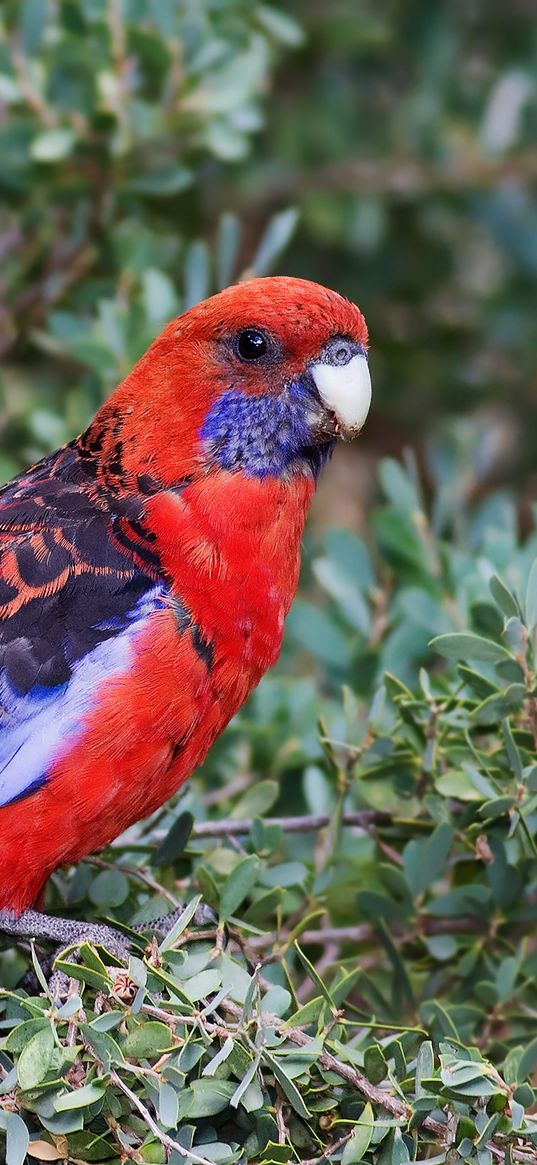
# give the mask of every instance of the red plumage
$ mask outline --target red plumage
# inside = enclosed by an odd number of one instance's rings
[[[279,654],[284,620],[296,590],[303,525],[315,485],[317,452],[329,446],[339,428],[337,416],[318,399],[309,369],[335,337],[346,337],[350,355],[367,344],[366,326],[357,308],[332,292],[303,280],[262,279],[228,289],[171,322],[101,409],[86,434],[0,494],[1,578],[7,589],[0,610],[0,632],[5,631],[5,687],[17,728],[4,753],[4,804],[0,796],[0,906],[19,912],[31,906],[52,870],[97,848],[168,799],[203,759],[213,742]],[[246,329],[260,329],[269,347],[266,359],[242,360],[236,342]],[[273,409],[281,421],[277,450],[256,408]],[[27,779],[15,766],[19,738],[33,768]],[[54,653],[45,651],[53,627],[56,635]],[[85,551],[90,526],[96,541]],[[45,755],[40,768],[36,758],[41,746]],[[76,602],[83,613],[70,617]]]

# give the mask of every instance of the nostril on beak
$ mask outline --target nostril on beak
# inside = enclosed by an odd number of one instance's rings
[[[349,360],[351,355],[349,349],[348,345],[342,344],[336,350],[334,354],[334,359],[336,364],[341,365],[346,364]]]

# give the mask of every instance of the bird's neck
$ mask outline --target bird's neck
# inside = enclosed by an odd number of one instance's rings
[[[248,479],[242,475],[218,471],[192,483],[180,492],[163,491],[148,500],[145,521],[154,532],[163,569],[171,580],[173,589],[187,606],[209,640],[215,638],[235,643],[247,642],[253,670],[261,673],[278,657],[284,620],[296,591],[300,560],[300,545],[305,519],[314,489],[313,477],[306,475],[288,481]]]

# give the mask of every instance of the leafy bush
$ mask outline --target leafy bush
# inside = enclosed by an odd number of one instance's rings
[[[537,1151],[532,1078],[537,1065],[536,955],[528,934],[536,916],[537,718],[534,651],[537,614],[537,533],[519,540],[511,500],[499,494],[467,512],[441,488],[427,508],[413,474],[396,462],[384,462],[380,478],[387,499],[373,513],[374,538],[368,547],[349,532],[328,532],[323,553],[309,552],[312,572],[331,599],[312,616],[299,606],[290,619],[287,654],[176,801],[104,852],[51,879],[47,906],[85,918],[108,916],[121,926],[145,923],[145,940],[133,935],[129,967],[84,945],[79,965],[65,955],[58,965],[73,979],[69,996],[58,1008],[50,999],[37,954],[32,955],[42,992],[16,987],[25,961],[11,950],[2,954],[2,1094],[0,1124],[5,1130],[8,1165],[28,1159],[83,1161],[316,1161],[387,1163],[428,1160],[488,1165],[496,1160],[531,1161]],[[151,922],[181,898],[188,904],[173,932],[159,944],[151,940]],[[200,894],[219,916],[216,929],[196,932],[191,920]],[[298,678],[291,637],[316,659],[314,676]],[[341,705],[337,687],[342,677],[352,680]],[[436,449],[436,462],[445,469],[449,457]]]
[[[210,234],[202,208],[227,168],[239,165],[261,127],[270,74],[282,51],[296,44],[301,34],[292,20],[269,5],[230,0],[211,2],[117,0],[7,0],[0,15],[0,197],[2,206],[0,300],[0,354],[5,359],[2,380],[2,479],[83,428],[104,395],[123,377],[170,316],[238,277],[245,264],[263,275],[274,262],[294,226],[295,211],[279,213],[266,233],[266,216],[257,246],[243,241],[240,221],[221,203],[211,216],[212,250],[200,233]]]
[[[0,17],[1,287],[1,478],[73,435],[170,315],[247,270],[264,274],[275,264],[302,213],[286,267],[346,290],[363,305],[372,328],[377,404],[370,431],[376,448],[401,447],[403,429],[414,440],[445,408],[469,410],[494,394],[513,424],[460,425],[430,444],[419,473],[412,457],[380,464],[381,502],[369,516],[367,542],[345,529],[307,535],[301,594],[289,618],[283,657],[176,801],[74,870],[58,871],[48,886],[46,909],[81,918],[110,918],[132,936],[129,967],[88,946],[60,961],[72,984],[59,1006],[49,994],[47,952],[4,949],[0,954],[0,1150],[8,1165],[29,1161],[108,1162],[332,1162],[395,1165],[411,1160],[479,1165],[537,1159],[535,945],[537,808],[535,634],[537,619],[537,536],[528,504],[519,512],[508,493],[487,493],[506,448],[517,449],[511,475],[532,455],[535,216],[529,197],[534,106],[532,14],[526,6],[394,4],[296,4],[290,13],[252,0],[5,0]],[[187,904],[171,935],[154,943],[151,921],[181,901]],[[200,894],[219,916],[216,927],[197,932],[192,920]]]
[[[502,471],[522,479],[534,466],[536,414],[533,293],[537,259],[537,218],[533,188],[536,171],[534,145],[537,122],[533,7],[518,0],[511,5],[476,0],[471,4],[420,0],[361,2],[296,0],[292,7],[306,32],[302,49],[284,58],[271,103],[266,135],[257,143],[247,179],[237,171],[238,191],[245,190],[244,208],[254,190],[259,218],[281,197],[299,204],[302,218],[287,260],[290,270],[337,286],[362,306],[373,338],[373,366],[377,410],[365,439],[389,451],[426,434],[439,415],[496,407],[515,432],[500,458]]]

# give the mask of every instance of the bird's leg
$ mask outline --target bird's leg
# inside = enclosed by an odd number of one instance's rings
[[[86,942],[102,946],[115,957],[127,962],[129,954],[129,938],[107,924],[99,923],[89,923],[41,913],[34,910],[28,910],[17,916],[7,909],[0,909],[0,933],[22,940],[39,939],[50,941],[57,945],[52,964],[63,955],[65,948]],[[167,914],[130,928],[140,934],[150,932],[166,936],[184,911],[184,905]],[[60,970],[53,970],[49,980],[49,990],[57,1001],[66,993],[68,979]],[[197,926],[204,927],[217,925],[217,916],[206,904],[200,903],[192,919]]]
[[[88,923],[40,913],[33,910],[27,910],[18,916],[6,909],[0,909],[0,931],[16,939],[43,939],[55,943],[62,949],[72,945],[87,942],[102,946],[116,957],[126,961],[128,955],[129,943],[126,937],[106,924],[98,923]]]
[[[56,958],[67,947],[84,942],[102,946],[113,955],[125,961],[129,954],[129,938],[109,925],[102,923],[91,923],[45,914],[31,909],[24,912],[18,916],[6,909],[0,909],[0,932],[17,939],[43,939],[57,944],[59,949]],[[131,929],[138,933],[153,932],[165,936],[172,928],[183,912],[185,906],[179,906],[169,914],[134,925]],[[217,925],[218,919],[213,910],[204,903],[200,903],[192,919],[197,926],[204,927]]]

